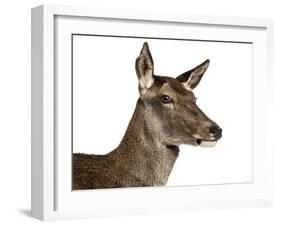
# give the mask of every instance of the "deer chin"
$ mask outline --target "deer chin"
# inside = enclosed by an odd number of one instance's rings
[[[216,145],[217,141],[218,140],[207,140],[197,139],[196,142],[200,147],[214,147]]]

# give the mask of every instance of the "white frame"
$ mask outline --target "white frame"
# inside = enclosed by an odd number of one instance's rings
[[[32,187],[32,199],[31,204],[32,216],[42,220],[89,217],[98,216],[123,215],[140,213],[174,211],[193,209],[215,208],[260,206],[271,205],[273,200],[272,189],[272,150],[269,149],[269,139],[264,144],[264,150],[260,155],[259,160],[256,165],[258,174],[262,171],[263,182],[267,181],[264,185],[257,184],[255,188],[255,195],[245,194],[232,201],[223,198],[215,200],[200,199],[190,202],[187,201],[179,202],[171,200],[167,203],[169,207],[159,203],[154,206],[147,208],[140,206],[126,206],[120,209],[114,208],[107,210],[103,207],[99,212],[94,207],[92,211],[83,211],[78,208],[74,211],[67,211],[55,210],[56,195],[55,188],[56,185],[54,168],[56,163],[56,156],[54,150],[54,138],[55,120],[54,113],[55,109],[54,102],[55,97],[54,92],[54,73],[55,69],[54,58],[54,18],[59,15],[64,16],[73,16],[99,18],[124,19],[128,20],[153,21],[168,23],[187,23],[222,26],[233,26],[260,29],[265,29],[267,36],[266,51],[267,49],[267,80],[270,82],[264,87],[266,92],[262,94],[264,98],[269,98],[270,93],[268,88],[272,82],[273,44],[273,23],[271,20],[247,18],[212,16],[205,16],[178,14],[163,14],[151,12],[119,11],[107,11],[96,9],[65,6],[44,5],[32,9]],[[177,192],[181,192],[185,187],[178,188],[163,188],[158,192],[166,192],[171,195]],[[207,186],[197,189],[220,191],[219,185],[211,187]],[[131,188],[130,191],[126,191],[127,195],[134,195],[140,190]],[[262,116],[262,126],[267,127],[266,122],[266,116]],[[266,106],[266,110],[265,114],[269,112],[271,106]],[[234,191],[236,185],[232,185],[229,189]],[[188,191],[189,196],[193,195],[192,191]],[[252,186],[246,191],[251,192]],[[113,191],[107,190],[108,193]],[[266,135],[264,130],[263,135]]]

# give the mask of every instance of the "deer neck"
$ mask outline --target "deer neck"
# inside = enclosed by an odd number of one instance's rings
[[[178,146],[168,145],[165,144],[161,141],[159,133],[155,128],[151,122],[151,118],[144,104],[140,98],[137,103],[135,111],[129,124],[126,132],[119,146],[115,151],[118,156],[118,160],[122,168],[127,167],[127,169],[133,177],[137,178],[142,181],[147,185],[165,185],[168,179],[169,175],[176,160],[179,152]]]

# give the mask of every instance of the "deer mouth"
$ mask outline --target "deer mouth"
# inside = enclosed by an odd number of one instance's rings
[[[210,140],[196,139],[196,143],[201,147],[214,147],[216,145],[217,141],[218,140]]]

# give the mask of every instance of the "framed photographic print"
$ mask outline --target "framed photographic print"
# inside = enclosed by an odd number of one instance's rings
[[[32,9],[32,216],[44,220],[150,213],[199,209],[271,205],[272,201],[272,152],[269,147],[267,116],[270,111],[267,101],[270,97],[269,87],[272,80],[272,21],[261,19],[173,14],[156,14],[152,12],[131,12],[107,11],[87,8],[46,5]]]

